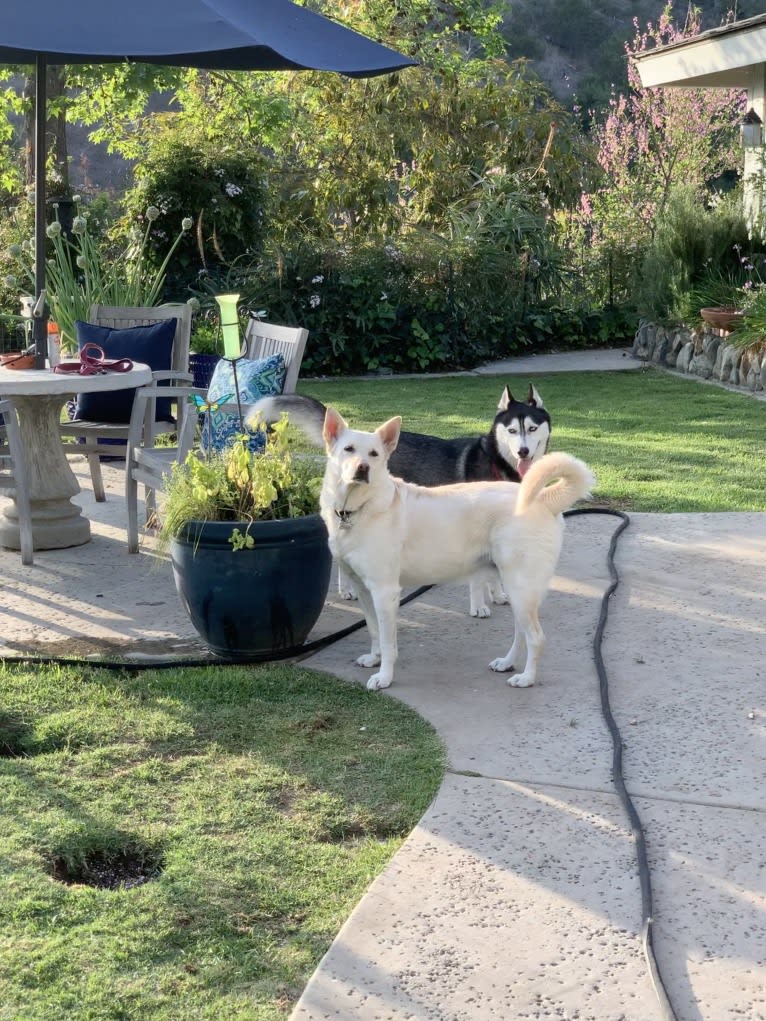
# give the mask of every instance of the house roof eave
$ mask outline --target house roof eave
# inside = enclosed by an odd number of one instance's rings
[[[683,87],[750,88],[755,66],[766,64],[766,14],[715,29],[638,55],[634,59],[644,87],[664,86]]]

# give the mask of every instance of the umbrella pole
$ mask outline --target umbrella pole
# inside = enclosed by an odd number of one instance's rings
[[[44,301],[39,300],[45,288],[46,212],[46,182],[47,58],[43,53],[36,56],[35,105],[35,150],[34,154],[35,176],[35,311],[32,334],[35,346],[35,369],[44,369],[47,355],[47,327],[48,311]]]

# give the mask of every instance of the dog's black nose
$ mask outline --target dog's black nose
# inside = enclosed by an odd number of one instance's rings
[[[520,459],[524,459],[528,458],[529,454],[529,448],[525,447],[521,447],[518,451],[518,455]]]
[[[355,481],[369,483],[369,464],[363,463],[357,467],[354,477]]]

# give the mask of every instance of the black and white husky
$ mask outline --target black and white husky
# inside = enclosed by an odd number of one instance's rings
[[[406,431],[399,434],[398,443],[390,458],[388,467],[392,475],[414,484],[430,487],[467,482],[497,481],[520,482],[532,464],[546,453],[551,433],[551,419],[536,388],[530,383],[526,400],[516,400],[507,385],[503,389],[492,425],[483,436],[448,439]],[[325,447],[323,432],[327,408],[323,403],[311,397],[293,394],[262,398],[248,409],[248,420],[258,415],[267,423],[275,422],[284,414],[316,446]],[[498,584],[472,582],[470,588],[470,615],[477,617],[490,617],[489,602],[504,603],[508,599]],[[343,598],[355,598],[354,586],[341,570],[339,578],[339,592]]]
[[[430,487],[464,482],[497,480],[519,482],[532,463],[546,452],[551,432],[551,419],[536,388],[530,384],[526,401],[515,400],[508,386],[503,389],[494,420],[488,432],[482,436],[445,439],[430,435],[403,431],[389,464],[390,473],[409,482]],[[314,398],[295,394],[261,398],[249,411],[260,413],[266,423],[277,421],[283,413],[318,447],[324,447],[322,434],[327,406]]]

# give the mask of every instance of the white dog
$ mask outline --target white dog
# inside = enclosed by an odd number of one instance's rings
[[[366,683],[370,691],[390,686],[397,657],[397,618],[401,587],[462,580],[484,573],[491,577],[496,568],[512,605],[516,632],[509,652],[488,664],[493,671],[506,672],[522,668],[507,680],[511,686],[524,687],[534,684],[545,639],[538,620],[538,608],[548,588],[558,560],[563,536],[562,511],[588,495],[596,479],[584,463],[565,453],[547,454],[530,467],[521,482],[475,482],[427,488],[399,480],[390,475],[387,463],[398,442],[402,418],[393,418],[373,432],[353,431],[335,409],[327,408],[323,433],[328,456],[320,502],[332,552],[355,583],[371,636],[371,652],[356,661],[364,668],[381,667]]]

